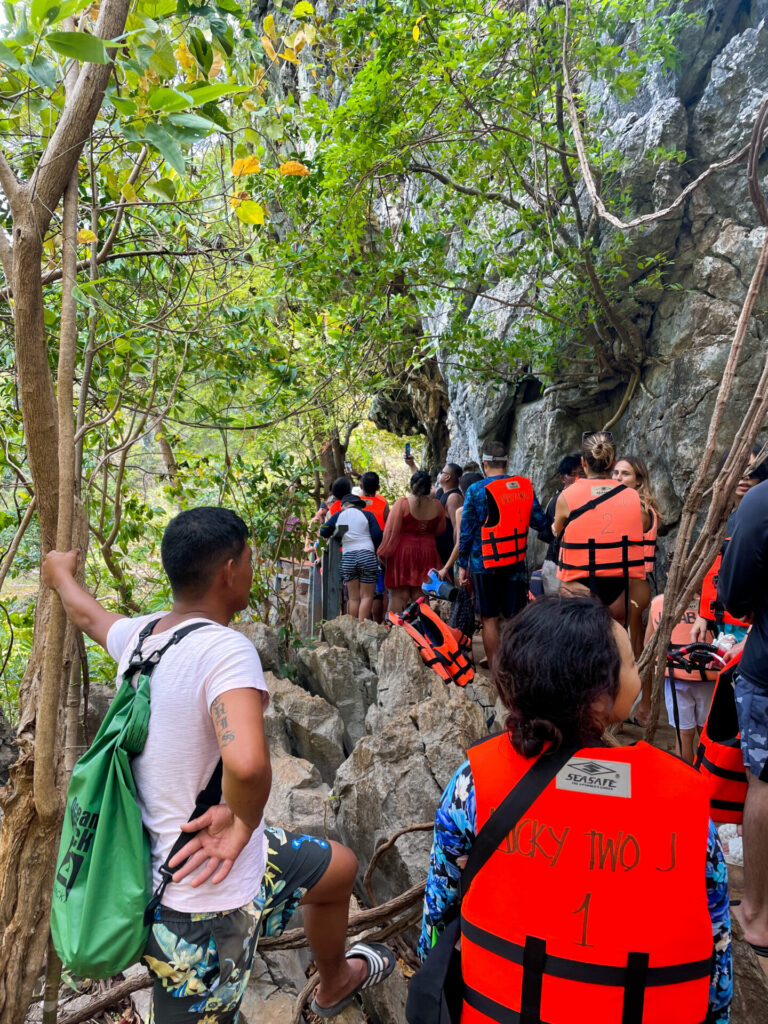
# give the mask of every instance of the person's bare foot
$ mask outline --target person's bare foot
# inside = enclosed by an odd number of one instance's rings
[[[744,940],[753,947],[758,946],[765,948],[768,944],[768,937],[757,935],[746,923],[744,917],[744,906],[742,901],[731,904],[730,910],[732,918],[735,918],[740,926],[744,936]],[[768,977],[768,957],[760,954],[755,950],[759,963],[764,974]]]

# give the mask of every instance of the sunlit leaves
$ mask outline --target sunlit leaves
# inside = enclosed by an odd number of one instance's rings
[[[280,174],[286,176],[296,176],[303,177],[309,175],[310,171],[305,165],[298,161],[294,160],[290,160],[281,164],[279,168]]]
[[[239,220],[246,224],[255,225],[264,225],[264,208],[258,203],[249,199],[244,199],[236,206],[235,213]]]
[[[232,173],[233,177],[240,177],[257,173],[261,170],[259,158],[251,154],[251,156],[237,159],[232,166]]]

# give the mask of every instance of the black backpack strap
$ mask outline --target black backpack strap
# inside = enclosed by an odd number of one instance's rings
[[[186,860],[174,869],[169,868],[169,861],[198,833],[180,833],[160,869],[161,879],[151,899],[145,908],[144,919],[145,926],[151,926],[156,908],[161,902],[164,892],[174,873],[182,867]],[[194,809],[188,820],[190,821],[201,816],[212,807],[220,803],[222,792],[222,761],[220,758],[205,788],[198,793]]]
[[[132,674],[138,671],[150,675],[166,651],[171,647],[177,644],[190,633],[196,630],[212,624],[210,620],[200,621],[191,623],[176,630],[165,645],[144,658],[141,654],[141,650],[143,643],[152,632],[155,626],[160,621],[159,617],[146,625],[139,635],[137,646],[131,656],[126,672]]]
[[[526,773],[507,795],[500,805],[491,815],[476,837],[460,880],[460,899],[466,895],[474,878],[506,837],[571,757],[579,750],[578,746],[570,745],[557,751],[540,755]]]
[[[619,484],[613,487],[569,513],[568,517],[561,532],[561,538],[568,524],[585,513],[592,510],[616,495],[627,489],[626,485]]]
[[[144,642],[153,631],[155,626],[159,623],[161,616],[148,622],[142,629],[139,634],[136,645],[129,659],[129,668],[140,661],[140,653]]]

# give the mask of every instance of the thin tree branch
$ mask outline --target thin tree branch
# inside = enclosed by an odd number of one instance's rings
[[[0,186],[5,194],[13,214],[18,197],[20,188],[20,184],[13,172],[4,154],[0,150]]]
[[[462,185],[440,171],[427,165],[412,162],[408,167],[411,172],[427,174],[461,194],[480,198],[486,201],[493,201],[498,202],[518,212],[523,209],[520,203],[504,193],[496,191],[484,191],[471,186]]]
[[[1,590],[27,528],[34,514],[36,502],[34,496],[27,506],[23,517],[12,540],[0,567],[0,590]]]

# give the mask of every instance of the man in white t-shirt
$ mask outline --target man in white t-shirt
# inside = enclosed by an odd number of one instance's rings
[[[320,981],[312,1009],[325,1018],[339,1013],[362,989],[383,980],[394,968],[394,954],[376,943],[359,944],[344,954],[349,901],[357,869],[355,854],[339,844],[263,826],[263,813],[272,780],[262,714],[269,699],[258,654],[246,637],[228,627],[233,615],[247,606],[252,579],[251,552],[246,524],[235,513],[223,508],[203,507],[182,512],[169,523],[162,540],[162,561],[173,592],[172,610],[130,619],[108,611],[74,581],[78,551],[48,553],[42,565],[43,580],[58,592],[69,618],[117,660],[119,682],[145,625],[155,623],[143,644],[144,656],[165,645],[181,624],[205,623],[167,649],[152,675],[150,728],[144,750],[131,761],[143,822],[150,838],[154,883],[182,829],[191,833],[190,840],[169,863],[176,871],[157,908],[144,960],[155,976],[152,1019],[158,1024],[228,1024],[235,1021],[251,968],[258,935],[279,934],[299,904],[303,906],[305,931],[315,956]],[[186,825],[198,793],[206,786],[220,758],[222,763],[222,802]]]

